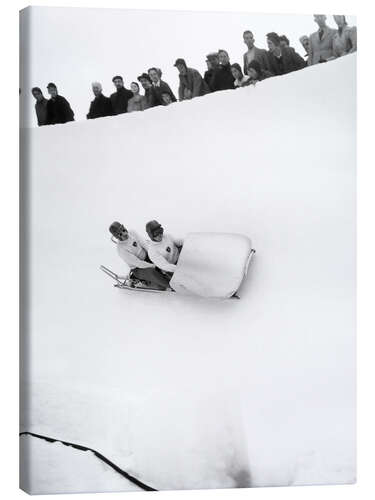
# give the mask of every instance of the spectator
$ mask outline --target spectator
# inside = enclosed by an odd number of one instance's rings
[[[145,96],[147,103],[148,108],[158,105],[154,87],[153,87],[151,79],[147,73],[144,73],[137,78],[137,79],[141,84],[145,92]]]
[[[175,63],[174,66],[178,69],[180,82],[179,89],[179,100],[181,101],[194,98],[200,96],[204,95],[210,92],[209,88],[198,71],[192,68],[188,68],[184,59],[178,58]]]
[[[122,114],[127,112],[127,107],[129,99],[133,98],[133,93],[128,89],[125,88],[122,76],[114,76],[112,80],[116,88],[116,92],[112,93],[110,97],[113,113],[115,115]]]
[[[258,61],[254,60],[248,65],[248,75],[250,78],[249,84],[254,84],[258,81],[261,81],[274,75],[268,71],[263,69],[262,68]]]
[[[162,103],[165,107],[173,102],[170,93],[166,92],[163,92],[161,95]]]
[[[212,82],[215,71],[219,66],[219,62],[218,53],[214,52],[207,55],[206,58],[207,70],[204,75],[204,80],[212,92]]]
[[[234,89],[234,79],[231,70],[231,66],[229,56],[225,50],[221,49],[218,52],[219,66],[214,70],[213,75],[211,82],[211,87],[212,91],[218,91],[230,89]]]
[[[254,43],[255,41],[254,36],[252,32],[247,29],[243,34],[243,39],[249,50],[244,54],[243,59],[243,72],[246,76],[248,73],[248,66],[250,62],[254,60],[258,61],[260,65],[263,70],[270,71],[268,59],[266,50],[257,48]]]
[[[47,85],[48,92],[51,96],[47,104],[47,124],[60,124],[65,123],[70,121],[74,121],[74,113],[70,106],[69,102],[62,96],[58,94],[57,86],[52,82]]]
[[[47,105],[48,101],[44,96],[40,88],[38,87],[34,87],[31,91],[36,101],[35,105],[35,109],[36,113],[38,126],[48,125],[47,124]]]
[[[91,102],[89,112],[87,115],[87,119],[94,119],[102,117],[111,116],[112,114],[112,109],[111,100],[107,97],[102,94],[102,87],[101,83],[97,82],[92,82],[92,89],[95,97],[93,101]]]
[[[269,49],[268,55],[271,72],[275,75],[282,75],[305,67],[305,62],[301,56],[295,52],[294,48],[286,47],[282,48],[280,45],[280,38],[275,32],[267,33],[267,42]]]
[[[132,81],[131,86],[131,90],[133,94],[133,97],[129,99],[128,104],[128,112],[141,111],[143,111],[148,108],[148,105],[146,97],[140,95],[140,89],[138,83]]]
[[[163,104],[162,97],[162,93],[169,93],[173,103],[177,100],[174,94],[169,85],[165,82],[161,80],[161,70],[153,67],[148,70],[148,74],[150,78],[155,91],[156,100],[158,104]]]
[[[309,38],[309,48],[308,65],[313,65],[318,63],[325,62],[333,57],[333,37],[336,32],[337,31],[327,26],[326,21],[326,15],[314,15],[314,21],[318,24],[319,28],[317,32],[311,34]]]
[[[309,52],[309,37],[306,35],[304,35],[300,37],[299,40],[306,52],[304,56],[307,65],[308,56]]]
[[[341,15],[334,15],[333,18],[338,27],[337,32],[333,36],[333,57],[335,58],[340,57],[349,53],[356,52],[357,48],[357,32],[356,27],[349,27],[346,21],[345,16]]]
[[[290,42],[289,40],[285,35],[281,35],[280,38],[280,46],[283,47],[290,47]]]
[[[250,78],[248,75],[244,75],[240,66],[238,63],[231,64],[231,68],[232,74],[235,80],[234,83],[234,87],[237,88],[246,86],[250,84]]]

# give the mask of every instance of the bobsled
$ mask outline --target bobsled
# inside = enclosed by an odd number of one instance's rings
[[[176,269],[170,281],[170,290],[156,290],[144,285],[132,286],[127,279],[123,280],[116,274],[101,265],[103,271],[117,281],[115,287],[137,291],[164,293],[172,293],[216,299],[239,298],[238,291],[246,277],[250,263],[255,252],[250,239],[245,235],[230,233],[195,233],[187,234],[176,265]]]

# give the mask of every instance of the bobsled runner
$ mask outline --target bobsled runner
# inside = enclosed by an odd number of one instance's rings
[[[115,287],[125,290],[159,293],[173,293],[210,298],[224,299],[229,298],[239,298],[238,291],[246,277],[251,260],[255,253],[250,240],[247,236],[229,233],[189,233],[186,237],[172,278],[170,282],[170,289],[164,290],[159,290],[152,288],[145,282],[132,278],[131,273],[125,277],[121,277],[106,267],[101,265],[100,269],[116,281]]]

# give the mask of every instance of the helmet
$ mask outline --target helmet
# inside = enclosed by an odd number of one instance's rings
[[[110,232],[115,238],[120,239],[121,235],[123,231],[127,231],[125,227],[119,222],[115,221],[110,225],[109,230]]]
[[[155,220],[151,220],[153,221],[149,221],[146,225],[146,231],[150,238],[153,239],[154,239],[155,236],[162,235],[164,231],[163,228],[160,223],[159,223]]]

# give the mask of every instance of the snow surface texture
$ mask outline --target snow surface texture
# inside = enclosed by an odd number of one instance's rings
[[[348,483],[355,481],[355,75],[356,55],[352,55],[239,90],[223,92],[147,112],[30,130],[30,187],[32,191],[28,222],[30,242],[29,355],[23,390],[31,392],[23,407],[21,429],[92,447],[131,474],[155,489],[172,489]],[[115,219],[142,233],[146,221],[156,218],[169,233],[182,237],[189,232],[231,232],[249,235],[257,251],[239,300],[215,301],[168,294],[143,294],[118,290],[99,268],[100,263],[120,273],[127,272],[110,240],[108,225]],[[28,489],[35,493],[137,489],[86,454],[23,436],[29,443],[25,457],[29,480]]]

